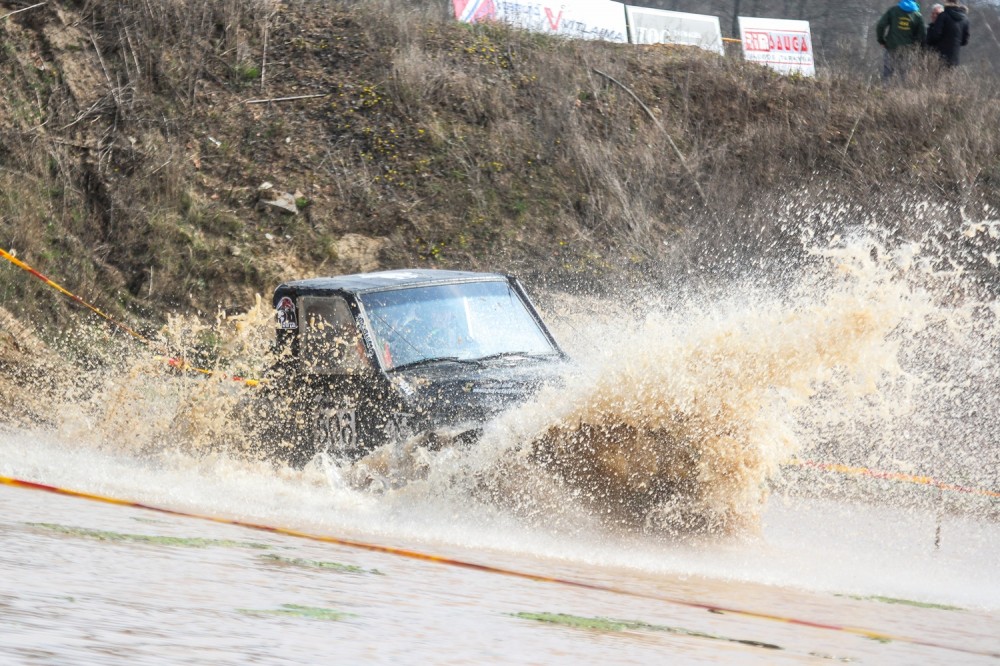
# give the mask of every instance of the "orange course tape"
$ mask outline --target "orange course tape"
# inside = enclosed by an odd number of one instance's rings
[[[830,624],[769,613],[721,606],[662,595],[617,588],[610,586],[542,575],[446,557],[409,549],[369,543],[332,536],[313,534],[282,527],[259,524],[241,520],[202,515],[64,488],[4,476],[0,476],[0,485],[5,485],[37,490],[99,502],[148,510],[170,515],[204,520],[369,551],[534,581],[571,586],[576,588],[648,599],[719,614],[726,614],[761,620],[780,622],[809,628],[847,633],[883,642],[892,641],[974,655],[1000,658],[1000,653],[983,652],[960,646],[941,644],[926,640],[893,635],[857,627]]]
[[[891,480],[921,485],[925,485],[949,491],[980,495],[988,497],[1000,498],[1000,492],[979,488],[962,486],[940,481],[928,476],[906,474],[902,473],[874,470],[867,468],[834,463],[825,463],[800,459],[790,459],[786,464],[794,465],[835,472],[846,475],[864,476],[881,479]]]
[[[136,339],[150,347],[156,347],[154,342],[108,315],[93,305],[63,287],[24,262],[0,248],[0,256],[69,298],[87,308],[118,328],[126,332]],[[165,356],[163,358],[170,366],[181,370],[195,372],[214,377],[215,372],[190,365],[180,359]],[[231,380],[242,382],[249,386],[259,386],[260,381],[232,375]]]
[[[89,309],[110,323],[131,335],[133,337],[147,344],[152,344],[151,341],[127,326],[117,321],[94,306],[74,294],[28,265],[2,249],[0,249],[0,256],[32,275],[71,299]]]

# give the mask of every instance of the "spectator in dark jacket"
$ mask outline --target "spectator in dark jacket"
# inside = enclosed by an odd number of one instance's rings
[[[928,30],[926,42],[928,46],[939,53],[948,67],[955,67],[959,65],[959,58],[960,48],[968,43],[970,34],[969,23],[967,16],[968,9],[952,0],[945,3],[944,9]]]
[[[905,64],[906,52],[912,50],[908,47],[918,46],[924,43],[926,36],[926,27],[919,6],[915,0],[900,0],[897,4],[887,10],[881,17],[876,26],[876,36],[878,43],[885,48],[883,67],[883,80],[888,80]],[[905,76],[905,71],[899,72]]]
[[[931,8],[930,18],[928,22],[928,29],[937,19],[945,7],[939,3],[935,3]]]

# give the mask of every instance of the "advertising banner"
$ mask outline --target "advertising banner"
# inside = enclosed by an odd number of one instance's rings
[[[782,73],[798,73],[808,76],[815,76],[815,62],[808,21],[739,17],[739,22],[743,51],[745,60],[766,65]]]
[[[627,30],[624,4],[607,0],[578,0],[562,3],[531,0],[493,0],[503,21],[533,31],[560,35],[573,38],[594,39],[623,43],[627,42]]]
[[[578,0],[560,3],[550,0],[453,0],[456,19],[467,22],[475,22],[485,20],[497,20],[532,31],[560,35],[573,38],[594,39],[623,43],[628,42],[624,3],[607,0]]]
[[[631,44],[674,44],[696,46],[723,55],[724,51],[719,17],[628,6],[626,10]]]
[[[496,19],[496,9],[492,0],[453,0],[453,5],[456,19],[463,22],[470,23],[474,23],[486,19]]]

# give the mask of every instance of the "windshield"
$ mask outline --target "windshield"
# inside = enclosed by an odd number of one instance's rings
[[[517,293],[507,282],[489,281],[409,288],[364,294],[359,298],[367,314],[379,358],[386,368],[390,369],[434,359],[471,360],[509,354],[539,355],[554,354],[556,350]]]

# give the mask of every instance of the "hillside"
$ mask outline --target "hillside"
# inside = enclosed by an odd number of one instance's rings
[[[536,286],[592,290],[613,282],[672,281],[700,274],[735,276],[771,261],[796,261],[804,226],[820,238],[871,222],[885,237],[918,238],[996,217],[1000,201],[1000,114],[997,81],[938,71],[934,62],[917,62],[908,86],[882,87],[871,71],[822,69],[816,80],[781,76],[739,60],[686,49],[559,41],[494,26],[467,26],[451,21],[445,3],[178,0],[170,3],[68,0],[43,4],[0,1],[1,22],[0,223],[2,246],[108,312],[152,331],[171,313],[241,311],[283,279],[412,265],[514,271]],[[12,266],[0,266],[0,306],[44,332],[79,317],[75,306]],[[994,286],[996,270],[976,247],[967,260]]]

